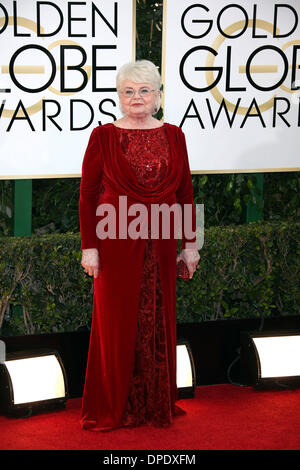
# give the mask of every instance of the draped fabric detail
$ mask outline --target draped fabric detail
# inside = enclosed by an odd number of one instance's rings
[[[169,159],[172,164],[168,166],[167,170],[163,178],[159,178],[154,185],[145,185],[143,179],[139,178],[136,172],[131,160],[123,157],[122,141],[119,136],[120,129],[112,124],[103,126],[102,133],[107,135],[108,139],[103,139],[102,150],[109,157],[105,159],[105,180],[112,191],[116,194],[123,194],[134,200],[145,204],[150,203],[168,202],[170,199],[175,200],[174,195],[180,184],[184,162],[184,158],[178,158],[178,153],[174,150],[174,146],[169,146]],[[143,139],[148,135],[159,133],[161,139],[167,138],[167,142],[173,141],[178,139],[175,145],[180,146],[180,139],[174,135],[169,127],[165,124],[163,127],[156,129],[149,129],[141,130]],[[134,146],[135,150],[139,150],[140,159],[144,158],[144,147],[136,143]],[[128,137],[135,135],[136,129],[129,130]],[[168,135],[172,132],[172,136]],[[156,145],[160,145],[157,141]]]

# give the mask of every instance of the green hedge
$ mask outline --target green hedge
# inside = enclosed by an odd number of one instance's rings
[[[246,225],[208,228],[205,232],[205,239],[201,254],[200,268],[191,281],[177,280],[177,311],[178,323],[195,322],[231,318],[236,319],[275,315],[299,315],[299,239],[300,223],[274,222],[272,223],[253,223]],[[91,318],[93,294],[93,281],[89,276],[85,275],[80,265],[81,254],[79,233],[68,233],[26,237],[0,237],[0,332],[4,335],[34,334],[69,331],[73,331],[90,323]]]
[[[79,234],[59,234],[23,237],[10,237],[0,238],[0,329],[2,325],[1,333],[5,335],[32,334],[72,331],[89,323],[92,306],[93,284],[91,278],[85,275],[80,265],[81,254]]]
[[[208,228],[205,232],[205,240],[203,249],[201,250],[200,271],[190,285],[186,285],[183,281],[178,282],[178,319],[183,322],[204,321],[232,318],[236,319],[274,316],[295,315],[299,314],[299,282],[300,278],[299,243],[300,223],[282,222],[262,223],[258,222],[238,226],[216,227]]]

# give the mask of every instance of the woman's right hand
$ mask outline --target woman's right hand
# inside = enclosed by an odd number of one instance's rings
[[[96,278],[98,277],[99,269],[99,258],[98,249],[96,248],[91,248],[89,249],[83,249],[82,251],[82,255],[81,264],[84,269],[84,272]]]

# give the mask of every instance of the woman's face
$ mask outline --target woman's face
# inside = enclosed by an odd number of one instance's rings
[[[123,113],[129,117],[138,118],[144,118],[153,114],[155,108],[157,104],[159,93],[159,91],[155,90],[152,84],[148,82],[142,83],[137,83],[127,79],[122,82],[122,84],[119,95],[120,103]]]

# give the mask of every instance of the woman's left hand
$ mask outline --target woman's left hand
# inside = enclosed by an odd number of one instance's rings
[[[190,278],[191,279],[198,266],[199,261],[200,257],[199,253],[197,249],[183,249],[177,257],[176,262],[177,260],[177,264],[180,260],[183,260],[189,270]]]

